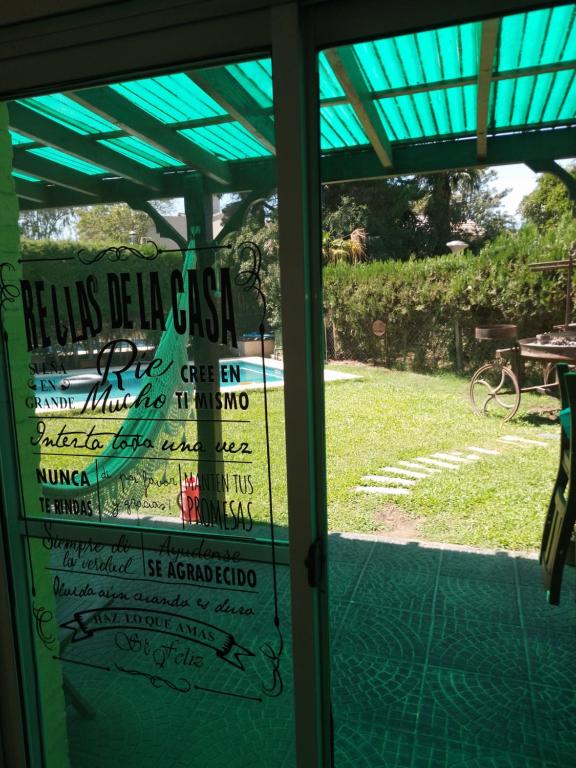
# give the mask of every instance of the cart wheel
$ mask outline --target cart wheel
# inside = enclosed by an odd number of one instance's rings
[[[520,404],[521,393],[517,378],[511,368],[498,362],[482,365],[474,374],[470,383],[469,395],[470,403],[474,412],[478,415],[488,415],[489,411],[493,413],[500,412],[504,417],[504,421],[511,419],[516,413]]]

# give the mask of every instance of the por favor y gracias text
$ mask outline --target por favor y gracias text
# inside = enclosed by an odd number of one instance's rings
[[[202,270],[172,271],[168,279],[168,300],[162,293],[159,272],[136,273],[120,272],[107,273],[97,280],[95,276],[90,276],[71,285],[48,284],[41,280],[21,280],[21,288],[28,350],[83,341],[96,337],[102,330],[104,317],[108,321],[107,328],[120,329],[165,330],[168,317],[172,314],[175,332],[205,338],[212,342],[228,343],[228,335],[232,347],[237,347],[231,276],[228,268],[208,267]],[[105,288],[100,291],[99,280]]]

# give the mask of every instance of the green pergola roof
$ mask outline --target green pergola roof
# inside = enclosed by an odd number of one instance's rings
[[[330,181],[400,173],[415,173],[468,165],[554,159],[576,155],[576,5],[570,5],[329,49],[319,54],[320,128],[325,180]],[[265,59],[144,79],[61,94],[21,99],[9,105],[15,181],[22,208],[85,204],[135,198],[142,200],[181,195],[190,173],[202,173],[213,191],[253,189],[273,182],[274,127],[272,65]]]

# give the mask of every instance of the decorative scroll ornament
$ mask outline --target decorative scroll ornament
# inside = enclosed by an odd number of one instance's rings
[[[4,262],[0,264],[0,310],[4,309],[4,306],[9,303],[13,303],[20,295],[20,290],[16,285],[7,281],[4,274],[5,270],[16,271],[12,263]]]
[[[262,290],[262,283],[260,275],[262,264],[262,254],[257,244],[251,241],[244,241],[237,248],[240,259],[248,253],[251,258],[251,263],[248,268],[240,271],[236,277],[235,282],[236,285],[246,291],[254,290],[258,298],[262,303],[262,316],[261,320],[260,331],[264,333],[264,322],[266,318],[267,308],[267,304],[265,295]]]
[[[131,255],[146,261],[150,261],[154,260],[163,252],[154,241],[145,241],[154,247],[154,253],[150,254],[143,253],[143,252],[131,245],[111,246],[101,250],[92,256],[83,255],[89,253],[86,249],[82,249],[75,254],[81,262],[86,265],[90,265],[100,261],[106,257],[108,261],[113,262],[126,261],[130,255]]]
[[[189,681],[184,678],[179,678],[180,685],[170,681],[167,679],[160,676],[133,669],[124,668],[117,664],[115,664],[116,669],[119,671],[132,676],[141,676],[147,679],[155,689],[165,686],[175,691],[183,693],[188,693],[191,689],[191,685]]]
[[[52,650],[55,642],[55,636],[47,631],[46,626],[53,620],[53,613],[42,606],[38,606],[34,605],[32,610],[35,622],[35,631],[40,640],[48,650]]]
[[[284,648],[284,642],[282,633],[279,625],[279,621],[276,618],[275,625],[278,637],[278,646],[277,650],[273,649],[270,643],[266,643],[261,646],[260,650],[270,666],[271,682],[270,686],[262,685],[262,690],[265,695],[272,698],[280,696],[283,692],[284,688],[284,684],[281,671],[281,659]]]

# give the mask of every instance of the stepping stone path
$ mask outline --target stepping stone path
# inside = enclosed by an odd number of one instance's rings
[[[552,439],[557,439],[557,435],[548,433],[537,435],[538,439],[530,439],[508,434],[498,438],[498,449],[468,446],[462,451],[437,452],[427,456],[418,456],[413,461],[399,460],[395,466],[390,465],[380,468],[381,474],[367,474],[360,479],[366,484],[353,487],[354,492],[394,496],[410,494],[413,487],[423,480],[438,472],[449,470],[456,471],[462,467],[476,462],[488,457],[500,456],[506,448],[550,447]]]

